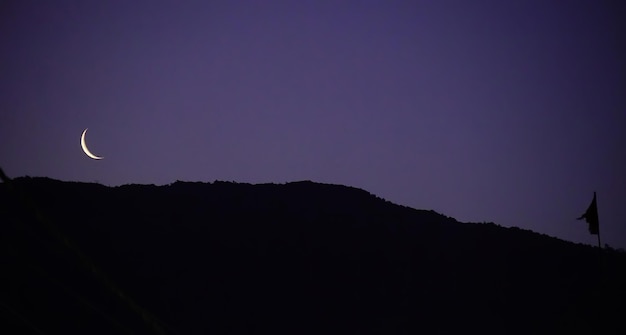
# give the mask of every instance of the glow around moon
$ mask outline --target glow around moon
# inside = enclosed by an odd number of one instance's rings
[[[87,156],[93,159],[98,160],[105,158],[103,157],[97,156],[91,153],[88,148],[85,141],[85,136],[88,128],[84,130],[81,136],[81,145],[82,149]]]

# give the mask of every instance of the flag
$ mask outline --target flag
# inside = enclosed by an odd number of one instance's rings
[[[594,196],[592,201],[585,213],[576,219],[579,220],[584,219],[589,224],[588,228],[591,235],[599,235],[599,223],[597,207],[596,198],[596,192],[594,192]]]

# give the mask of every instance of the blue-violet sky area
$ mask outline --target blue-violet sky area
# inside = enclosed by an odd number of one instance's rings
[[[281,183],[304,180],[358,187],[395,203],[419,209],[431,209],[465,222],[491,222],[508,227],[515,226],[579,243],[597,245],[596,236],[588,234],[586,222],[576,220],[588,207],[596,190],[602,243],[626,249],[626,1],[481,0],[382,1],[303,1],[150,1],[16,0],[4,2],[0,9],[0,166],[10,177],[41,176],[70,181],[96,182],[112,186],[132,183],[164,185],[178,180],[211,182],[216,180],[252,183]],[[104,160],[89,159],[80,148],[80,135],[86,127],[89,149]]]

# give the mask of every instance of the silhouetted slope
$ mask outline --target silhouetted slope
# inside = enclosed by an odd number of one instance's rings
[[[104,313],[135,332],[147,333],[151,331],[139,313],[145,309],[162,322],[161,327],[184,334],[223,333],[373,333],[396,334],[423,332],[542,333],[570,331],[599,333],[624,332],[626,257],[616,252],[603,252],[601,262],[597,249],[515,228],[508,229],[491,224],[464,224],[438,213],[395,205],[359,189],[342,186],[305,182],[254,185],[224,182],[206,183],[177,182],[167,186],[129,185],[111,188],[96,184],[62,182],[45,178],[16,178],[13,188],[30,198],[43,218],[37,219],[32,209],[0,183],[3,225],[5,229],[3,259],[8,269],[3,276],[3,301],[51,333],[77,331],[91,334],[117,332],[122,328],[105,319]],[[105,312],[94,312],[26,268],[34,263]],[[42,220],[50,222],[90,260],[81,262],[68,247],[52,238]],[[118,293],[86,268],[91,261],[141,309],[131,309]]]

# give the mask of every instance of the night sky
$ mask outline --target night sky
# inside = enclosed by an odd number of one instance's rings
[[[42,176],[71,181],[97,182],[111,186],[132,183],[164,185],[178,180],[211,182],[217,180],[253,183],[278,183],[305,180],[359,187],[395,203],[421,209],[431,209],[462,221],[489,222],[528,229],[575,242],[597,244],[596,236],[588,234],[586,222],[574,220],[584,212],[597,191],[602,242],[626,249],[626,14],[624,1],[440,1],[81,1],[16,1],[5,1],[0,9],[0,165],[8,176]],[[91,160],[80,149],[80,135],[86,127],[89,149],[104,160]]]

